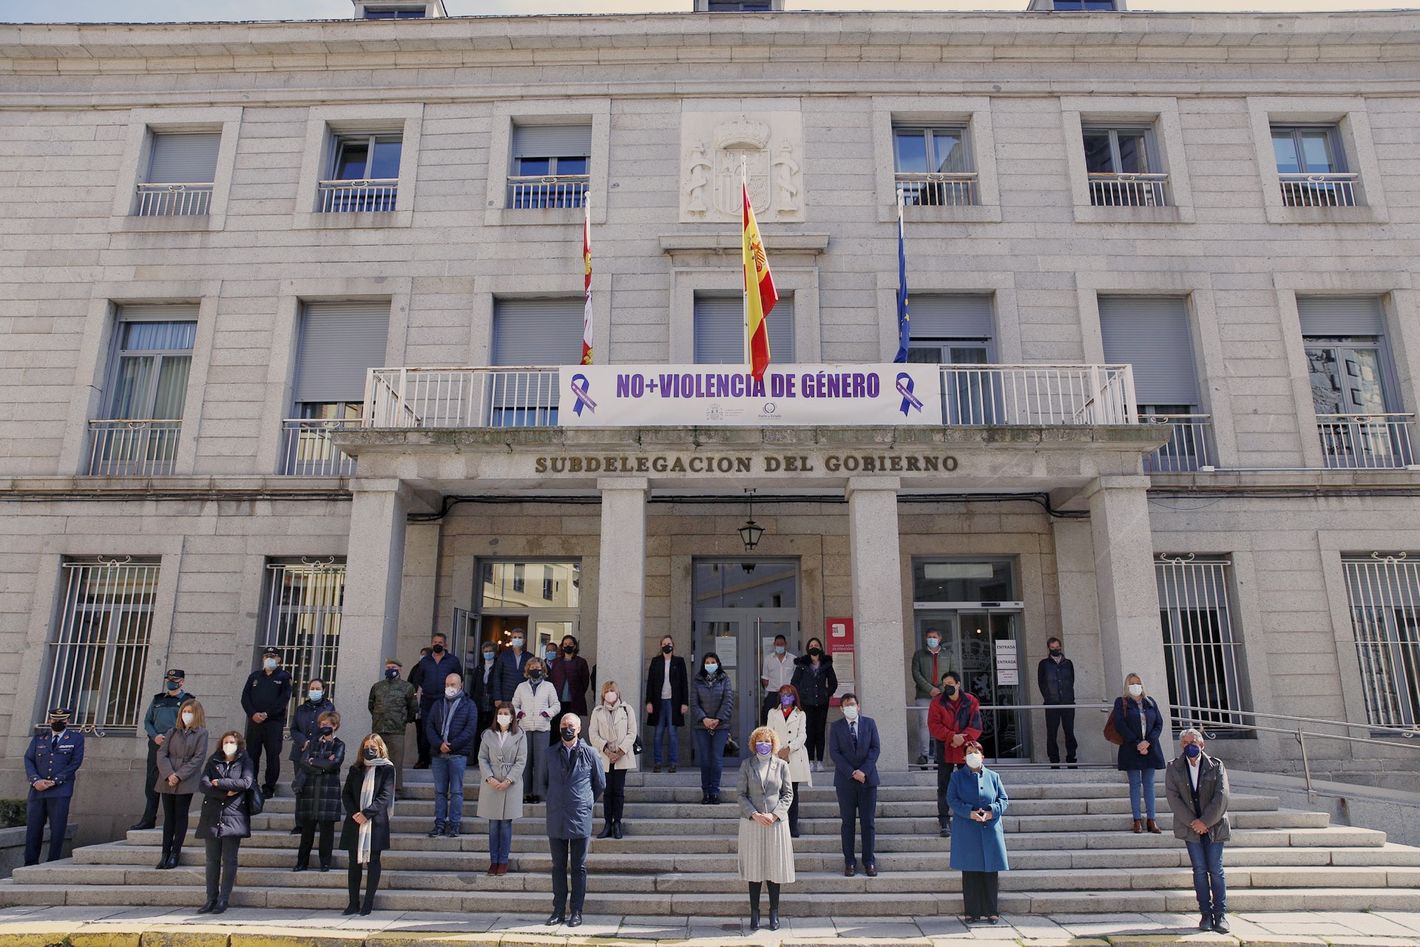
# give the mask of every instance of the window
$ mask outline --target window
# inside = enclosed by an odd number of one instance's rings
[[[312,476],[347,475],[354,472],[354,460],[336,449],[330,442],[330,432],[356,423],[362,414],[368,369],[384,366],[387,341],[389,302],[383,301],[306,302],[301,312],[291,417],[284,422],[282,453],[282,474]]]
[[[176,133],[152,131],[148,167],[137,190],[136,216],[190,216],[207,214],[210,208],[221,136],[220,132]]]
[[[526,585],[526,566],[522,563],[515,563],[513,567],[512,590],[516,593],[524,593]]]
[[[1167,176],[1161,173],[1161,166],[1152,128],[1143,127],[1117,128],[1085,126],[1082,131],[1091,202],[1095,206],[1163,206],[1168,203],[1166,190]]]
[[[1284,204],[1288,206],[1356,206],[1356,175],[1348,173],[1339,130],[1335,125],[1313,126],[1273,125],[1270,130]]]
[[[492,361],[494,365],[517,367],[491,375],[488,420],[493,427],[549,426],[558,424],[558,372],[541,367],[580,364],[584,299],[579,296],[570,298],[524,298],[495,300],[493,318]]]
[[[893,126],[895,172],[899,196],[904,204],[925,206],[970,205],[979,203],[976,174],[973,168],[966,128],[961,126],[925,127]]]
[[[555,584],[555,569],[550,565],[543,565],[542,599],[550,601],[554,598]]]
[[[514,209],[581,208],[588,187],[591,149],[591,124],[566,125],[514,125],[512,137],[512,159],[508,187],[508,207]]]
[[[1369,555],[1349,555],[1342,558],[1368,722],[1373,725],[1413,728],[1420,726],[1420,555],[1413,553],[1373,553]]]
[[[143,688],[159,572],[158,561],[121,558],[66,561],[62,567],[63,600],[49,646],[50,679],[44,707],[68,707],[71,711],[70,726],[92,726],[102,728],[137,728],[145,704]]]
[[[1240,714],[1247,710],[1240,670],[1241,643],[1236,634],[1229,602],[1232,562],[1227,558],[1190,555],[1180,556],[1160,555],[1156,561],[1156,579],[1170,703],[1185,726],[1225,727],[1231,723],[1245,723]]]
[[[319,211],[323,213],[351,213],[390,212],[396,209],[402,142],[401,134],[341,134],[334,139],[329,178],[319,183],[320,196]]]
[[[426,10],[422,5],[417,7],[365,7],[363,11],[363,18],[369,20],[420,19],[426,18],[427,14]]]
[[[694,302],[694,359],[696,364],[747,364],[743,296],[697,295]],[[794,362],[794,308],[792,294],[783,294],[767,318],[772,363],[783,364]]]
[[[325,682],[327,695],[335,692],[346,567],[344,560],[331,557],[327,559],[278,560],[268,563],[267,591],[259,647],[275,647],[281,652],[284,665],[296,683],[292,696],[292,711],[304,698],[304,683],[315,676]]]
[[[708,0],[707,5],[708,12],[770,12],[774,9],[771,0]]]
[[[1076,12],[1089,11],[1112,12],[1119,11],[1118,0],[1053,0],[1053,8],[1055,12]]]
[[[918,294],[911,297],[912,336],[908,354],[908,362],[963,367],[948,370],[944,382],[947,424],[978,424],[995,423],[1001,418],[1002,394],[997,377],[987,369],[970,367],[989,365],[994,359],[994,314],[991,296],[982,294]]]
[[[115,348],[106,386],[107,394],[102,417],[90,422],[91,443],[88,473],[93,475],[116,476],[166,475],[172,472],[183,413],[196,329],[197,306],[138,305],[119,308]]]

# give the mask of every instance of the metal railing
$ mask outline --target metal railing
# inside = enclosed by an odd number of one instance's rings
[[[332,431],[357,428],[361,425],[359,419],[285,419],[283,423],[281,474],[293,476],[328,476],[349,477],[355,473],[355,460],[335,447],[330,436]]]
[[[1130,365],[941,365],[944,415],[947,426],[1065,426],[1139,423]]]
[[[1161,207],[1168,205],[1167,187],[1168,175],[1161,173],[1089,173],[1088,180],[1091,204],[1097,206]]]
[[[1215,466],[1212,444],[1212,425],[1211,416],[1206,414],[1188,414],[1184,415],[1151,415],[1140,420],[1153,424],[1168,424],[1170,428],[1169,441],[1144,457],[1144,470],[1153,473],[1187,472]]]
[[[145,183],[136,186],[137,206],[134,215],[143,217],[162,216],[199,216],[209,214],[213,185],[209,183],[202,184],[184,183]]]
[[[590,175],[557,175],[553,176],[509,176],[508,181],[508,208],[513,209],[545,209],[582,208],[590,182]]]
[[[1292,173],[1279,175],[1283,204],[1292,207],[1349,207],[1358,205],[1356,187],[1358,175],[1354,173]]]
[[[404,368],[371,370],[364,413],[366,427],[402,428],[548,427],[557,425],[560,370],[555,367],[492,368]]]
[[[87,473],[93,476],[166,476],[173,472],[182,420],[113,419],[89,421],[89,450]]]
[[[327,180],[318,182],[318,213],[355,213],[390,212],[396,209],[398,189],[398,179],[374,179],[370,180]]]
[[[896,198],[907,206],[967,206],[979,204],[978,176],[976,172],[896,173]]]
[[[1031,718],[1034,714],[1044,711],[1094,711],[1105,715],[1113,709],[1113,702],[1085,702],[1070,704],[979,704],[983,732],[979,739],[986,756],[993,766],[1007,765],[1017,768],[1057,766],[1046,760],[1035,760],[1024,754],[1033,739],[1031,735],[1037,728]],[[1091,769],[1115,769],[1114,746],[1105,742],[1102,735],[1103,722],[1076,715],[1072,727],[1083,756],[1094,757],[1095,762],[1077,761],[1069,764],[1067,752],[1061,752],[1061,758],[1070,768]],[[927,747],[919,746],[930,704],[910,704],[904,707],[909,731],[909,767],[923,765],[913,761],[925,755],[931,764],[932,756]]]
[[[1317,414],[1318,433],[1322,448],[1324,467],[1334,469],[1392,469],[1409,467],[1415,464],[1410,431],[1414,413],[1386,413],[1382,414]]]

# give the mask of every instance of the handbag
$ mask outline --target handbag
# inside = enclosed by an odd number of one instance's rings
[[[1107,741],[1117,746],[1122,746],[1125,741],[1123,737],[1119,732],[1116,726],[1115,710],[1112,707],[1103,730],[1103,735]]]
[[[644,749],[642,741],[638,734],[634,741],[632,753],[636,755],[641,755],[644,751]]]
[[[264,808],[265,799],[260,787],[254,785],[251,789],[247,790],[248,798],[249,815],[253,816],[261,814]]]

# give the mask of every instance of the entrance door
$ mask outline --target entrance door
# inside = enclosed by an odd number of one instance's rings
[[[934,628],[943,633],[943,671],[954,670],[961,675],[963,687],[977,698],[983,707],[1020,704],[1027,692],[1022,685],[1018,634],[1019,612],[968,605],[950,609],[919,609],[916,613],[917,640],[922,640],[927,629]],[[988,759],[1029,759],[1028,720],[1026,711],[1001,711],[983,710],[981,743]]]

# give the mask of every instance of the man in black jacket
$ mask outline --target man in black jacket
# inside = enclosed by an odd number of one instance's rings
[[[1058,769],[1060,762],[1057,728],[1063,728],[1064,732],[1067,765],[1074,769],[1077,759],[1077,742],[1074,731],[1075,673],[1072,661],[1063,656],[1063,646],[1060,638],[1052,637],[1046,643],[1050,655],[1040,661],[1038,667],[1038,686],[1044,703],[1048,705],[1069,705],[1046,709],[1045,714],[1047,752],[1052,768]]]
[[[262,755],[266,754],[267,760],[262,789],[267,799],[275,795],[281,767],[281,747],[292,691],[292,681],[289,673],[282,668],[280,652],[273,646],[262,651],[262,667],[248,677],[241,696],[241,706],[248,719],[245,738],[254,774],[259,774]]]
[[[462,675],[463,669],[459,659],[447,649],[447,639],[444,633],[434,633],[431,639],[430,653],[422,656],[410,674],[409,681],[420,690],[420,732],[424,733],[427,741],[426,723],[433,705],[443,696],[444,682],[449,674]],[[430,752],[426,741],[419,743],[420,756],[415,768],[428,768],[430,764]]]

